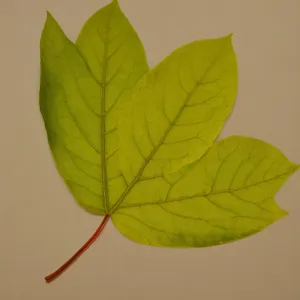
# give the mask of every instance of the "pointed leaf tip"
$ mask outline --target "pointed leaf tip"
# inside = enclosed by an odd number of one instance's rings
[[[229,34],[220,36],[215,39],[222,41],[221,40],[228,42],[230,42],[231,44],[232,40],[232,36],[236,34],[235,33],[231,33]]]
[[[236,34],[235,33],[231,33],[227,35],[226,34],[225,39],[231,40],[229,41],[232,41],[232,37]]]
[[[54,20],[54,18],[51,13],[47,10],[46,13],[46,22],[50,20]]]
[[[228,37],[232,43],[232,39],[236,34],[237,33],[233,32],[229,34]]]
[[[55,22],[55,21],[51,13],[47,10],[46,11],[46,17],[43,28],[42,33],[41,39],[42,38],[45,36],[46,32],[48,29],[50,24],[54,22]]]
[[[119,5],[119,1],[117,0],[112,0],[112,4],[116,6],[117,7],[121,7]]]
[[[51,13],[47,10],[46,13],[46,18],[45,22],[44,29],[50,25],[50,26],[53,25],[58,25],[57,21],[55,19]]]

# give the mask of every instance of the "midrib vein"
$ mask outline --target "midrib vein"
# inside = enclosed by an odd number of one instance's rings
[[[105,136],[106,128],[106,119],[105,115],[106,109],[106,84],[108,64],[107,60],[108,54],[109,28],[110,30],[110,21],[108,21],[106,28],[106,34],[104,42],[103,65],[103,69],[102,76],[100,84],[101,90],[101,96],[102,100],[101,107],[101,119],[100,117],[101,122],[100,127],[101,125],[101,150],[102,172],[102,178],[103,188],[102,192],[106,214],[109,210],[109,201],[108,184],[107,167],[105,158],[106,154],[106,134]]]
[[[134,179],[124,192],[119,199],[112,208],[110,212],[111,214],[115,211],[116,211],[119,206],[124,200],[135,184],[140,178],[142,174],[146,167],[153,157],[157,151],[161,146],[164,142],[173,127],[181,115],[188,102],[197,89],[201,84],[201,80],[195,83],[195,85],[187,95],[187,96],[181,107],[173,120],[170,124],[169,126],[164,133],[164,134],[158,144],[154,147],[145,161]],[[206,72],[203,77],[205,76],[207,72]]]

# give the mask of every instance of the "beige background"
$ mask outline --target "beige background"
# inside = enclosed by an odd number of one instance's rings
[[[87,214],[77,206],[55,169],[48,147],[44,129],[38,106],[39,70],[39,40],[47,9],[57,18],[70,38],[75,39],[84,21],[107,2],[103,0],[0,0],[0,131],[1,137],[0,160],[1,171],[0,192],[0,300],[60,300],[64,299],[149,300],[189,299],[210,300],[300,300],[300,173],[295,174],[277,195],[278,203],[292,214],[259,234],[235,243],[204,249],[173,250],[148,247],[136,244],[123,238],[110,222],[101,237],[64,275],[50,285],[46,284],[42,278],[61,264],[85,242],[99,223],[101,218]],[[120,0],[120,5],[132,22],[144,43],[151,66],[155,65],[176,47],[193,40],[221,36],[235,31],[234,44],[238,57],[240,77],[239,94],[233,113],[222,132],[221,137],[237,134],[247,135],[263,139],[280,148],[291,160],[300,163],[300,92],[300,0]]]

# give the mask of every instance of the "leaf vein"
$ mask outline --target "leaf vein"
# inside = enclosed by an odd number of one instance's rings
[[[212,224],[211,222],[203,218],[199,217],[195,217],[187,216],[175,213],[167,209],[160,204],[158,204],[159,207],[166,212],[176,217],[187,219],[195,220],[197,221],[201,221],[207,223],[209,226],[227,231],[228,229],[224,227]]]

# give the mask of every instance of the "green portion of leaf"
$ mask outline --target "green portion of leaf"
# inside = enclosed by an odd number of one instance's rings
[[[68,39],[52,16],[48,14],[41,40],[41,73],[40,106],[47,131],[49,143],[58,169],[76,199],[81,206],[90,212],[98,214],[103,214],[109,212],[109,203],[114,203],[126,188],[126,183],[117,161],[118,144],[117,123],[120,103],[129,101],[130,90],[138,80],[148,69],[144,51],[141,43],[132,27],[119,8],[117,1],[113,1],[91,17],[84,26],[75,45]]]
[[[288,160],[278,149],[259,140],[245,137],[238,137],[234,136],[215,143],[200,160],[191,164],[182,177],[172,184],[165,181],[163,177],[155,178],[156,190],[153,184],[152,190],[143,189],[145,182],[141,181],[137,183],[137,191],[133,190],[115,212],[112,217],[115,226],[127,237],[137,242],[157,246],[184,247],[205,247],[234,241],[256,233],[287,214],[274,201],[274,195],[283,184],[299,167]]]

